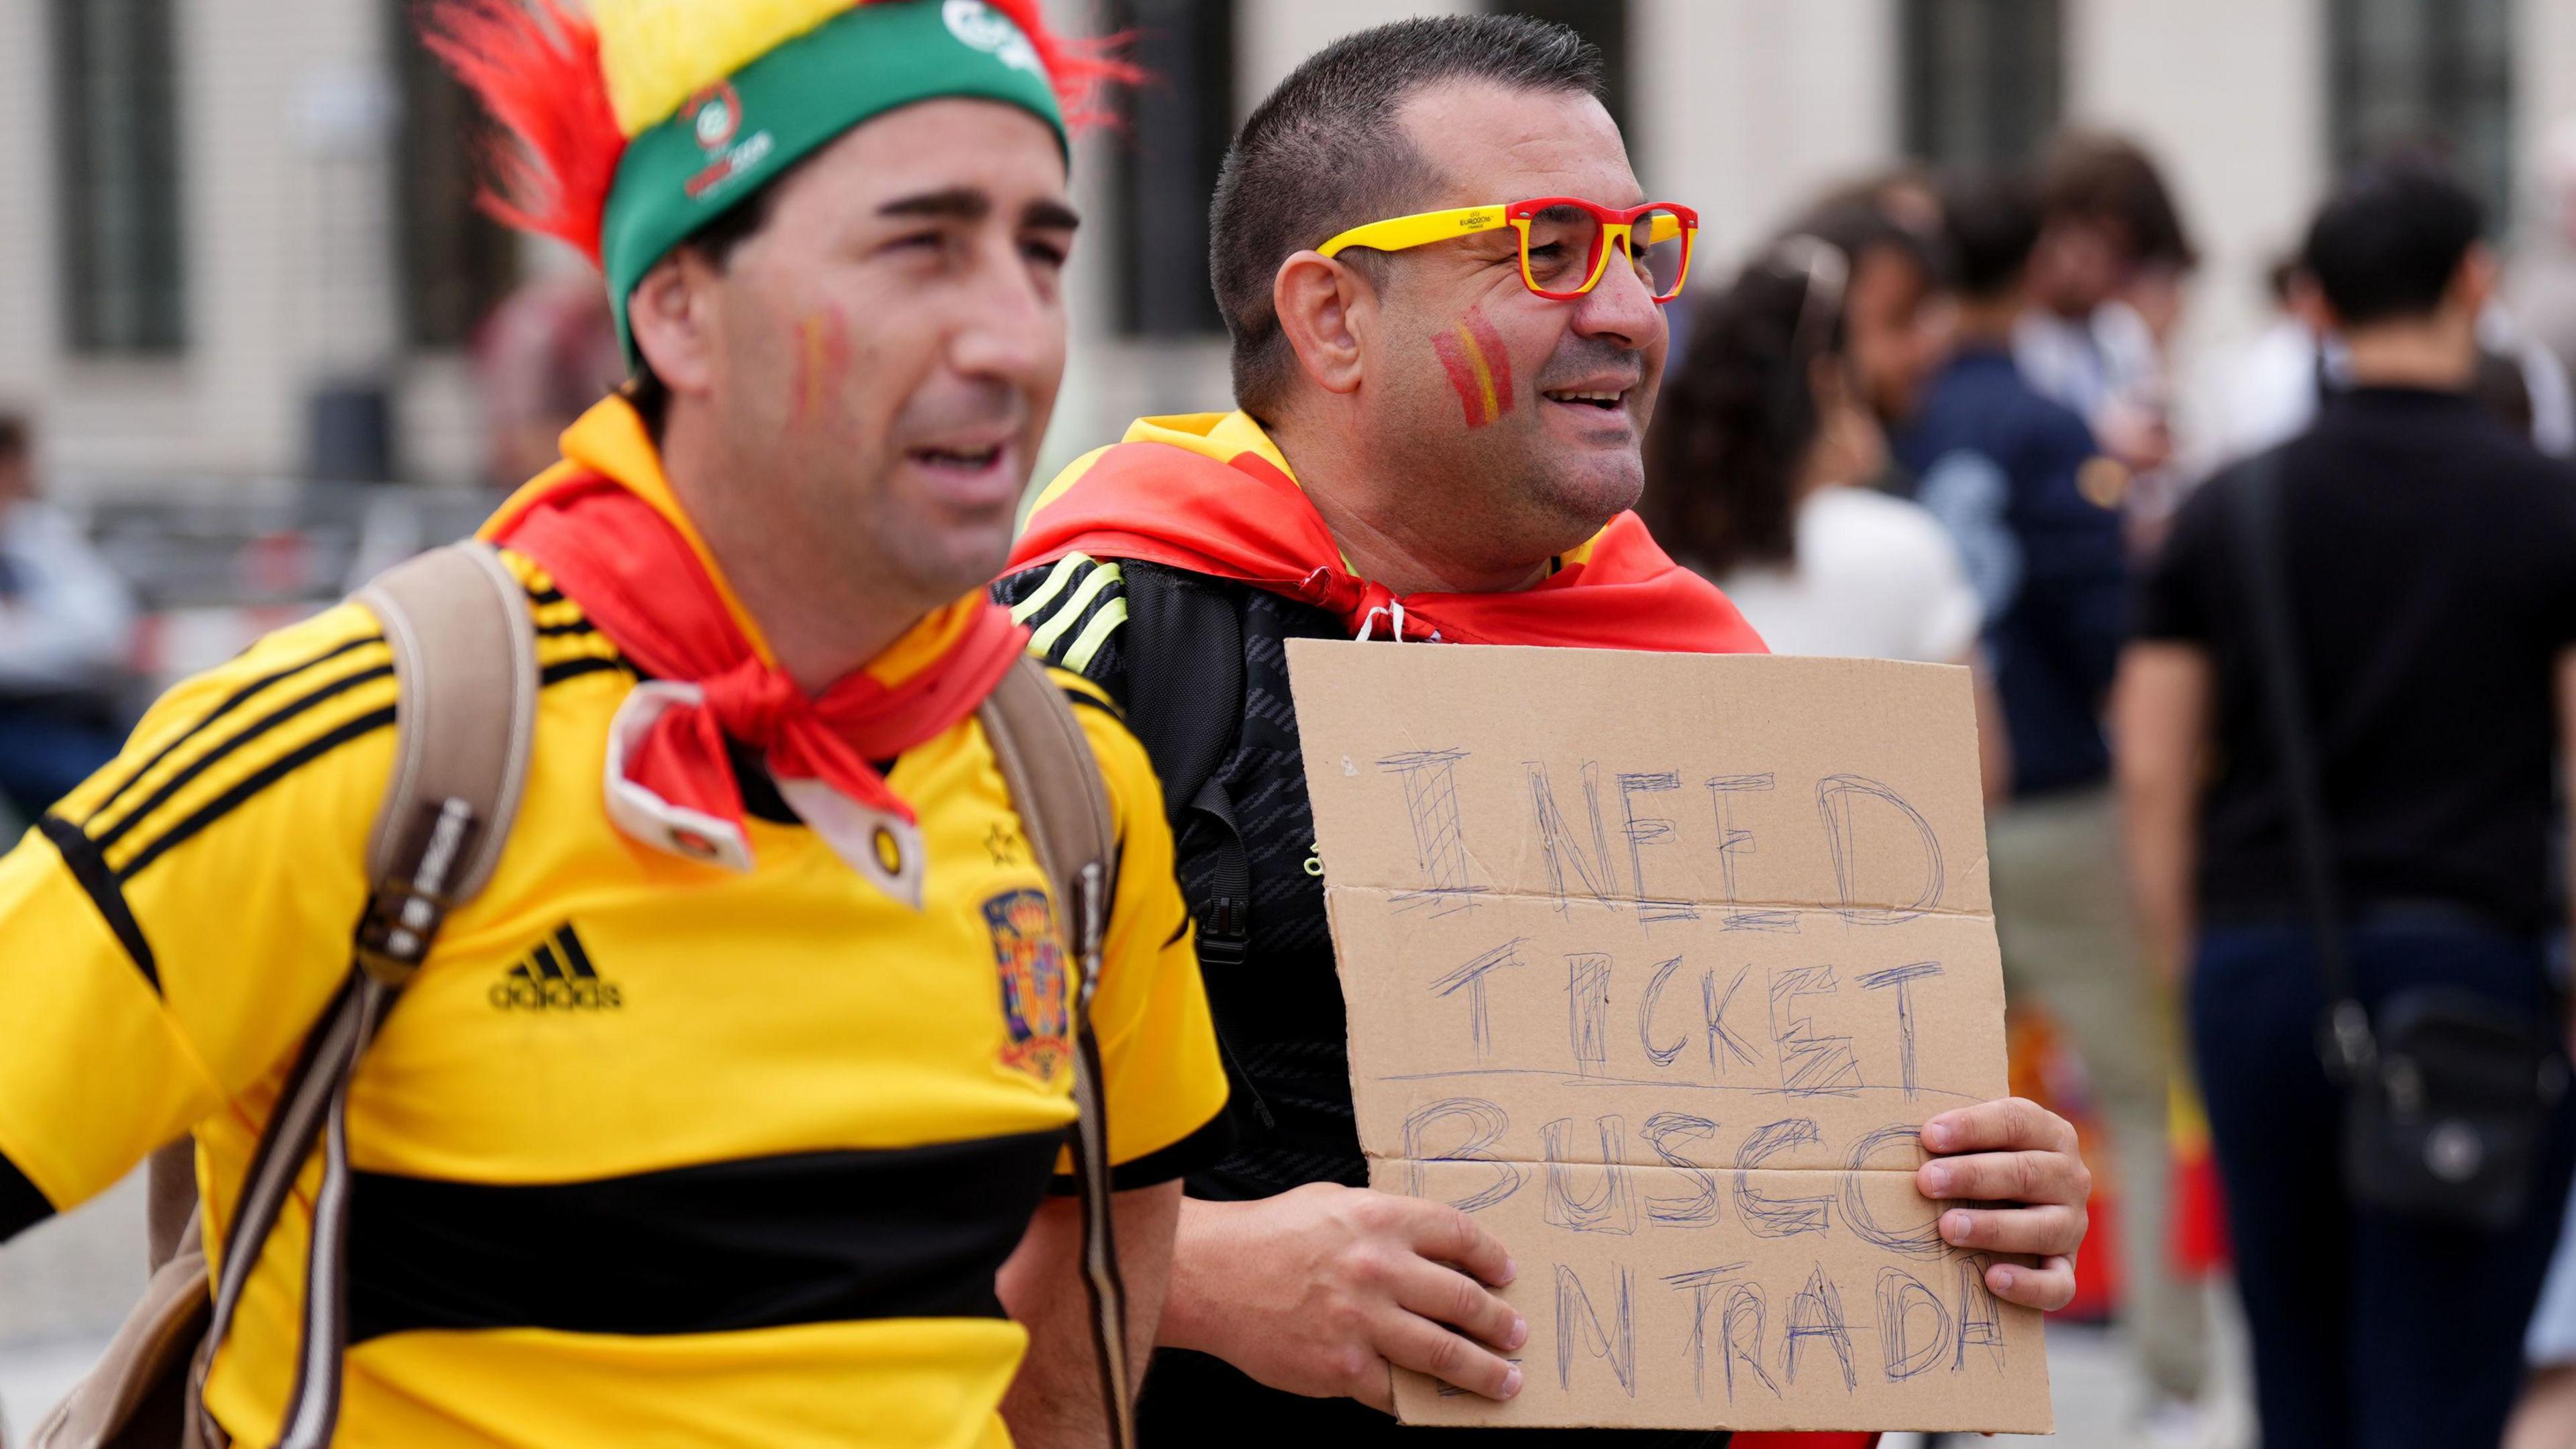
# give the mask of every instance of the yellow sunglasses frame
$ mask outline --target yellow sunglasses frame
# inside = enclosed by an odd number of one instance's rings
[[[1605,274],[1614,249],[1633,257],[1635,219],[1656,212],[1646,245],[1658,245],[1680,237],[1684,245],[1681,268],[1670,290],[1653,298],[1659,305],[1675,298],[1686,284],[1699,222],[1695,211],[1672,203],[1652,202],[1622,212],[1576,198],[1558,197],[1442,210],[1382,220],[1350,228],[1332,237],[1315,250],[1328,259],[1351,247],[1396,251],[1489,231],[1507,223],[1519,233],[1519,261],[1525,286],[1536,295],[1552,300],[1574,300],[1592,291]],[[1529,268],[1529,230],[1538,213],[1563,204],[1588,209],[1603,225],[1602,243],[1581,286],[1571,291],[1550,290],[1537,283]]]

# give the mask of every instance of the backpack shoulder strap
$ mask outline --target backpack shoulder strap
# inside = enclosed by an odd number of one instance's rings
[[[1118,846],[1116,817],[1096,760],[1069,702],[1038,660],[1023,656],[979,708],[979,717],[1039,865],[1062,907],[1064,932],[1080,972],[1075,1004],[1074,1094],[1077,1110],[1073,1149],[1083,1226],[1083,1272],[1113,1449],[1132,1449],[1134,1442],[1124,1292],[1115,1249],[1104,1081],[1089,1009],[1098,984]]]
[[[385,626],[397,682],[396,763],[371,837],[368,866],[374,886],[356,935],[349,981],[307,1038],[253,1156],[227,1237],[210,1322],[190,1375],[189,1410],[207,1443],[223,1442],[202,1404],[205,1379],[264,1245],[317,1139],[323,1147],[323,1178],[315,1193],[296,1377],[276,1444],[311,1449],[329,1444],[336,1425],[347,1331],[344,1271],[349,1185],[345,1114],[348,1082],[396,995],[418,971],[448,914],[487,884],[507,839],[527,777],[539,685],[526,592],[487,543],[466,542],[433,551],[389,570],[356,596]]]
[[[385,572],[356,597],[383,622],[399,686],[396,767],[371,838],[368,868],[379,885],[416,880],[427,866],[446,905],[472,898],[489,881],[514,821],[532,750],[538,687],[535,641],[526,592],[488,543],[470,541],[431,551]],[[418,957],[390,938],[373,944],[391,958]],[[465,818],[462,828],[442,831],[441,819],[452,814]]]
[[[1203,785],[1218,773],[1239,737],[1246,686],[1241,623],[1236,600],[1224,589],[1177,570],[1131,562],[1123,565],[1126,599],[1127,721],[1152,760],[1166,791],[1166,810],[1177,829]]]
[[[1198,928],[1197,949],[1203,965],[1219,971],[1240,967],[1247,958],[1250,938],[1251,873],[1233,803],[1220,771],[1239,741],[1247,692],[1240,602],[1224,588],[1182,572],[1151,565],[1126,566],[1128,689],[1127,720],[1157,769],[1175,839],[1207,853],[1204,887],[1188,901]]]

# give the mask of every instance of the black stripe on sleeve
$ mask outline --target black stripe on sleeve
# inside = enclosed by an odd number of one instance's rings
[[[92,811],[86,823],[93,824],[175,751],[257,694],[271,686],[358,649],[383,642],[382,634],[372,634],[344,643],[306,661],[256,679],[235,691],[180,737],[159,750]]]
[[[262,717],[176,773],[96,839],[102,851],[113,849],[125,836],[195,779],[240,749],[311,710],[357,687],[392,676],[395,668],[389,663],[356,672],[326,685]]]
[[[1230,1115],[1221,1108],[1207,1123],[1177,1142],[1139,1158],[1113,1165],[1110,1184],[1114,1192],[1132,1191],[1174,1181],[1224,1158],[1235,1144]],[[1074,1175],[1060,1172],[1051,1179],[1051,1196],[1074,1196],[1078,1189]]]
[[[623,659],[592,656],[585,656],[566,660],[545,666],[540,671],[541,686],[549,686],[589,674],[610,671],[634,672]]]
[[[280,758],[244,780],[137,852],[118,873],[119,882],[130,882],[159,858],[297,769],[332,750],[395,723],[396,708],[389,706],[352,720]]]
[[[114,876],[119,883],[130,881],[165,854],[296,770],[331,751],[395,723],[396,707],[389,706],[352,720],[268,764],[136,852]],[[598,672],[632,670],[622,659],[581,657],[544,667],[540,672],[542,687]],[[98,846],[103,852],[111,842],[103,839]]]
[[[27,1228],[52,1216],[57,1209],[5,1155],[0,1155],[0,1242],[4,1242]]]
[[[57,816],[47,815],[39,821],[38,829],[55,845],[66,865],[138,969],[157,994],[160,988],[154,954],[100,848],[79,828]]]

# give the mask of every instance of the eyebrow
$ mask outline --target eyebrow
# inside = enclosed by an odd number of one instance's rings
[[[1039,200],[1030,202],[1023,210],[1022,221],[1024,226],[1042,230],[1076,231],[1082,222],[1079,214],[1069,206],[1053,200]]]
[[[879,216],[975,222],[985,219],[995,209],[991,197],[979,188],[955,187],[903,197],[887,202],[879,208]],[[1023,208],[1021,224],[1039,229],[1074,230],[1080,225],[1079,215],[1067,205],[1050,199],[1040,199]]]

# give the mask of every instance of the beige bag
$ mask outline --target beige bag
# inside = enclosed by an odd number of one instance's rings
[[[35,1431],[27,1449],[226,1449],[228,1441],[203,1406],[204,1378],[275,1219],[318,1138],[325,1154],[307,1271],[299,1368],[277,1445],[319,1449],[335,1430],[346,1338],[347,1083],[386,1010],[425,957],[446,914],[486,884],[514,818],[532,743],[538,682],[525,594],[488,546],[470,542],[435,551],[389,571],[357,597],[384,622],[399,685],[396,768],[371,841],[370,868],[378,883],[361,924],[350,981],[307,1040],[254,1155],[226,1245],[224,1280],[210,1283],[195,1188],[193,1144],[184,1139],[155,1153],[148,1167],[151,1282],[97,1366]],[[1105,1106],[1088,1008],[1098,980],[1117,850],[1116,822],[1087,739],[1044,667],[1023,657],[978,711],[1038,861],[1063,906],[1066,943],[1078,965],[1075,1157],[1084,1224],[1084,1274],[1114,1449],[1134,1446],[1123,1297],[1112,1232]]]

